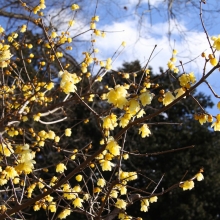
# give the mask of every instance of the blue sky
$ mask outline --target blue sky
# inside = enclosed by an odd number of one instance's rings
[[[190,62],[184,66],[186,72],[194,72],[199,80],[201,76],[204,64],[204,59],[198,56],[204,51],[211,52],[199,18],[199,1],[189,1],[185,4],[177,5],[174,0],[172,19],[168,23],[169,17],[167,10],[167,0],[114,0],[110,1],[106,0],[99,0],[97,5],[96,14],[100,17],[100,21],[96,24],[98,29],[106,31],[106,38],[102,38],[98,37],[95,46],[100,51],[97,58],[106,59],[112,56],[124,40],[128,44],[122,51],[113,64],[113,68],[116,69],[125,61],[132,61],[139,59],[144,66],[150,55],[155,45],[158,45],[154,52],[153,57],[149,64],[155,72],[162,66],[165,71],[169,59],[172,55],[172,49],[176,48],[179,52],[177,55],[177,61]],[[67,27],[68,21],[73,18],[77,21],[70,34],[75,35],[85,30],[89,29],[90,18],[94,15],[96,6],[96,0],[89,0],[88,5],[82,4],[80,10],[76,14],[69,10],[66,10],[61,14],[62,18],[56,17],[51,21],[58,29],[63,30]],[[207,0],[207,4],[203,4],[203,14],[205,25],[210,36],[216,35],[220,35],[220,14],[214,12],[220,10],[220,4],[219,0]],[[91,37],[91,31],[80,37],[76,38],[77,42],[75,44],[79,50],[74,50],[73,55],[79,57],[83,51],[87,50],[92,46],[88,41]],[[208,80],[213,87],[216,93],[220,94],[220,83],[218,83],[218,72],[215,72]],[[50,10],[48,7],[46,19],[49,21],[53,15],[58,13],[60,4],[57,4],[57,8]],[[199,89],[207,94],[212,94],[206,85],[202,85]],[[215,115],[220,113],[216,107],[209,112]],[[213,101],[217,104],[218,100],[212,96]],[[6,21],[1,19],[3,28]],[[207,70],[211,68],[211,66],[207,66]],[[191,2],[196,2],[192,6]]]

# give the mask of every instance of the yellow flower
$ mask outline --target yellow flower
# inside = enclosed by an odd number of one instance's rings
[[[213,46],[215,48],[217,48],[215,49],[219,51],[220,49],[220,35],[218,35],[218,37],[213,36],[211,39],[214,41]]]
[[[4,28],[0,26],[0,33],[3,33],[4,32]]]
[[[149,199],[150,203],[157,202],[158,197],[156,196],[154,196]]]
[[[127,103],[128,102],[126,98],[127,92],[127,91],[124,86],[116,85],[115,89],[111,89],[107,95],[108,102],[112,104],[121,109],[123,109],[123,108]]]
[[[74,73],[72,74],[65,70],[64,72],[60,72],[61,79],[60,86],[66,94],[69,94],[71,92],[75,92],[77,88],[76,88],[75,84],[76,84],[82,79],[79,77]]]
[[[49,130],[49,132],[48,132],[46,137],[49,139],[52,139],[53,140],[56,136],[54,132],[55,131]]]
[[[83,205],[82,204],[83,200],[78,197],[78,198],[75,199],[72,203],[74,206],[74,208],[82,208]]]
[[[69,209],[64,209],[58,216],[59,219],[64,219],[69,215],[71,214],[71,210]]]
[[[175,55],[179,52],[177,50],[173,49],[173,55]]]
[[[106,181],[104,179],[100,178],[99,178],[97,182],[97,185],[101,187],[104,187],[106,183]]]
[[[7,143],[7,145],[3,143],[1,144],[0,145],[0,153],[5,156],[8,157],[12,156],[10,155],[14,153],[14,151],[11,145],[11,143]]]
[[[128,176],[126,180],[129,181],[131,181],[137,179],[138,177],[136,172],[128,172]]]
[[[71,7],[72,10],[78,10],[80,8],[79,5],[75,4],[74,3]]]
[[[46,87],[47,90],[51,90],[54,86],[54,83],[53,82],[49,82]]]
[[[201,125],[202,125],[207,122],[208,116],[206,114],[203,114],[199,115],[199,121]]]
[[[197,81],[196,80],[195,76],[193,72],[191,72],[188,74],[190,82],[193,84]]]
[[[109,114],[111,115],[105,117],[104,119],[103,117],[103,128],[106,129],[114,130],[114,128],[118,125],[117,122],[117,116],[113,113]]]
[[[220,111],[220,102],[218,102],[217,107]]]
[[[126,113],[126,115],[125,113],[123,117],[121,117],[120,122],[120,124],[119,125],[123,128],[128,125],[129,122],[132,117],[133,116],[129,113]]]
[[[182,87],[180,88],[175,90],[174,93],[176,93],[176,98],[177,98],[184,94],[185,92],[183,88]]]
[[[169,90],[166,94],[165,92],[165,96],[163,100],[163,104],[166,106],[173,102],[175,99],[175,98]]]
[[[124,47],[126,46],[126,42],[124,40],[121,45]]]
[[[39,121],[40,119],[41,114],[39,113],[33,116],[34,121]]]
[[[204,177],[202,173],[200,173],[196,174],[195,178],[196,176],[197,181],[201,181],[205,178]]]
[[[140,110],[140,106],[138,101],[134,98],[132,99],[128,102],[127,111],[129,113],[133,115],[134,115]]]
[[[90,194],[86,193],[85,192],[83,199],[83,200],[88,201],[90,197]]]
[[[75,22],[74,20],[71,20],[68,22],[69,26],[73,26]]]
[[[65,129],[65,136],[71,136],[71,130],[72,129],[69,128]]]
[[[123,154],[123,159],[126,160],[129,158],[129,154]]]
[[[192,180],[188,180],[183,183],[179,185],[181,186],[179,187],[183,188],[184,192],[186,190],[191,190],[194,186],[194,182]]]
[[[0,62],[2,62],[10,59],[12,56],[9,49],[9,45],[2,45],[0,42]]]
[[[93,29],[97,28],[96,27],[96,24],[93,22],[90,23],[90,28]]]
[[[109,151],[112,155],[116,156],[120,155],[120,150],[121,148],[113,138],[109,138],[108,143],[106,147],[107,151],[108,149]]]
[[[174,63],[172,61],[168,61],[167,65],[170,70],[173,70],[175,67]]]
[[[141,202],[141,207],[140,211],[147,212],[148,210],[149,204],[149,200],[147,199],[142,199]]]
[[[48,210],[50,210],[52,212],[56,212],[56,204],[57,203],[53,202],[48,206]]]
[[[57,144],[60,140],[60,137],[58,136],[57,135],[54,139],[54,140]]]
[[[116,201],[115,206],[116,207],[120,209],[126,209],[126,207],[127,203],[123,200],[121,199],[117,199],[117,203]]]
[[[63,173],[65,169],[66,170],[67,169],[65,165],[63,163],[59,163],[56,167],[56,172]]]
[[[118,196],[118,191],[117,191],[113,189],[110,194],[110,197],[115,198],[119,197]]]
[[[26,32],[27,26],[26,25],[22,25],[21,29],[20,30],[21,34],[22,33]]]
[[[145,106],[151,104],[151,102],[153,98],[153,94],[148,91],[141,93],[141,96],[140,94],[139,98],[143,106]]]
[[[126,186],[121,186],[120,189],[120,194],[122,195],[126,195],[127,194],[127,190]]]
[[[17,172],[22,172],[22,171],[26,174],[27,174],[31,173],[34,168],[34,164],[37,163],[33,160],[32,159],[22,162],[18,163],[18,164],[15,168]]]
[[[111,171],[113,166],[115,165],[111,162],[107,160],[102,160],[101,159],[100,164],[102,168],[102,171]]]
[[[56,38],[57,37],[57,33],[56,32],[52,32],[51,34],[51,38]]]
[[[218,60],[216,58],[212,58],[211,60],[210,58],[210,62],[212,66],[216,66],[218,64]]]
[[[82,177],[83,179],[82,174],[81,176],[80,174],[75,177],[75,178],[78,182],[82,181]]]
[[[18,177],[18,174],[16,170],[15,171],[14,167],[8,166],[5,168],[6,176],[7,181],[9,178],[14,179],[17,175]]]
[[[92,16],[92,21],[94,21],[98,22],[99,20],[99,16],[94,16],[93,18]]]
[[[214,131],[220,131],[220,114],[219,114],[216,116],[217,120],[210,126],[213,127],[214,127]]]
[[[147,124],[143,124],[141,128],[139,128],[139,134],[141,134],[141,137],[144,138],[147,136],[147,137],[151,134],[151,130],[150,132],[149,128]]]
[[[33,207],[34,211],[39,211],[41,207],[39,204],[35,204]]]

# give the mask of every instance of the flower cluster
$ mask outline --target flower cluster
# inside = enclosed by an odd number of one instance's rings
[[[141,202],[141,209],[140,210],[144,212],[147,212],[149,208],[150,203],[157,202],[158,197],[156,196],[152,196],[154,197],[150,197],[150,199],[142,199]]]
[[[80,82],[81,78],[74,73],[72,74],[65,70],[64,72],[60,72],[61,82],[60,81],[60,86],[66,94],[68,94],[72,92],[74,92],[78,89],[77,88],[75,84],[78,84],[76,83]]]
[[[196,81],[196,79],[193,72],[192,72],[188,74],[185,73],[183,74],[179,77],[180,86],[182,86],[184,88],[189,89],[193,83],[194,84]]]
[[[0,67],[4,67],[3,68],[8,66],[8,64],[10,61],[10,59],[12,56],[9,49],[10,47],[10,46],[5,44],[5,45],[1,43],[0,44]]]
[[[174,72],[174,73],[178,73],[179,71],[179,70],[175,65],[176,59],[175,55],[177,54],[177,50],[173,50],[173,56],[172,56],[167,64],[168,68]]]

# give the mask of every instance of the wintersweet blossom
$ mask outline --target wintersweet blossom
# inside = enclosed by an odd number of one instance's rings
[[[122,186],[118,189],[120,190],[120,194],[122,195],[126,195],[127,193],[127,187],[126,186]]]
[[[49,204],[48,209],[49,210],[52,212],[56,212],[56,203],[55,202],[51,202],[53,203]]]
[[[157,196],[154,196],[149,199],[150,203],[157,202],[158,198]]]
[[[117,190],[113,189],[110,193],[110,197],[115,198],[119,197],[118,196],[118,192],[119,193]]]
[[[202,173],[200,173],[196,174],[195,178],[196,176],[197,181],[201,181],[205,178],[204,177]]]
[[[22,33],[26,32],[27,26],[26,25],[22,25],[21,29],[20,30],[21,34]]]
[[[71,92],[75,92],[77,89],[78,88],[74,85],[77,84],[81,79],[82,78],[78,76],[74,73],[72,74],[65,70],[62,73],[62,70],[59,74],[61,78],[60,86],[66,94],[69,94]]]
[[[165,96],[163,100],[163,104],[166,106],[173,102],[175,99],[175,98],[169,90],[166,94],[165,92]]]
[[[142,199],[141,202],[141,207],[140,211],[147,212],[148,210],[149,204],[149,200],[147,199]]]
[[[0,153],[5,156],[8,157],[12,156],[10,155],[14,153],[14,151],[11,145],[11,143],[7,143],[7,145],[3,143],[1,144],[0,145]]]
[[[196,80],[195,76],[193,72],[191,72],[188,74],[185,73],[180,76],[178,80],[179,80],[181,86],[187,88],[187,89],[190,88],[191,84],[193,84],[197,81]]]
[[[78,182],[82,181],[82,177],[83,179],[82,174],[81,176],[80,174],[75,177],[75,178]]]
[[[110,137],[107,144],[106,149],[110,151],[109,152],[113,155],[116,156],[120,155],[120,150],[121,148],[117,143],[112,137]]]
[[[103,128],[105,129],[114,130],[114,128],[118,125],[117,122],[117,116],[113,113],[111,113],[111,114],[107,116],[104,118],[103,119]]]
[[[14,179],[17,175],[18,177],[18,174],[14,167],[8,166],[5,168],[6,177],[7,181],[9,178]]]
[[[65,128],[65,136],[66,136],[70,137],[72,132],[71,133],[71,128],[67,128],[66,130]]]
[[[214,40],[213,47],[215,48],[217,48],[215,49],[219,51],[220,49],[220,35],[216,36],[218,37],[214,36],[210,39],[212,39],[213,42]]]
[[[111,162],[107,160],[100,160],[100,164],[102,168],[102,171],[111,171],[112,169],[113,166],[114,168],[114,164]]]
[[[214,127],[214,131],[220,131],[220,114],[217,114],[216,118],[217,118],[215,122],[210,126],[213,127]]]
[[[101,178],[99,178],[97,182],[97,185],[101,187],[104,187],[106,183],[105,179]]]
[[[147,136],[147,137],[151,134],[151,130],[150,132],[149,128],[147,124],[143,124],[141,128],[139,128],[139,134],[141,134],[141,137],[144,138]]]
[[[72,10],[75,11],[73,10],[78,10],[80,8],[78,4],[73,4],[71,7]]]
[[[212,66],[216,66],[218,64],[218,60],[216,58],[212,58],[210,59],[210,63]]]
[[[181,184],[180,185],[181,189],[182,187],[184,191],[187,190],[191,190],[194,186],[194,182],[192,180],[188,180],[186,181]]]
[[[184,94],[185,92],[185,91],[182,87],[180,88],[175,90],[174,93],[176,93],[176,98],[177,98]]]
[[[0,62],[3,62],[10,59],[12,55],[11,54],[9,48],[11,47],[8,45],[3,45],[1,42],[0,45]]]
[[[72,203],[74,206],[74,208],[81,208],[84,206],[82,204],[83,200],[81,198],[77,197]]]
[[[128,102],[126,98],[127,92],[126,88],[124,86],[116,85],[115,89],[111,89],[107,95],[108,102],[112,104],[121,109],[124,107],[127,103]]]
[[[134,98],[130,100],[129,101],[127,105],[127,112],[131,114],[131,115],[135,115],[140,109],[140,107],[139,103],[137,99]]]
[[[67,169],[65,165],[63,163],[59,163],[56,167],[56,172],[61,173],[65,172],[63,171]]]
[[[124,116],[120,118],[120,122],[119,125],[123,128],[128,125],[129,122],[132,117],[132,114],[128,113],[124,114]]]
[[[141,93],[141,95],[139,97],[140,100],[142,105],[145,106],[151,104],[151,102],[153,98],[153,94],[148,91]]]
[[[64,219],[71,214],[71,210],[69,209],[64,209],[58,216],[59,219]]]
[[[201,125],[202,125],[207,122],[208,118],[209,117],[205,114],[201,114],[200,116],[199,114],[199,119],[198,119]]]
[[[117,202],[115,204],[116,207],[120,209],[126,209],[126,207],[127,203],[123,200],[121,199],[117,199]]]

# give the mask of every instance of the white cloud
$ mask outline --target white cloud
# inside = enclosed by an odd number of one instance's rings
[[[204,59],[199,56],[205,50],[209,51],[209,46],[204,32],[188,31],[186,26],[183,23],[171,22],[172,35],[172,39],[169,40],[168,36],[166,34],[168,23],[160,23],[154,26],[150,26],[147,22],[144,27],[139,33],[137,29],[138,20],[134,19],[135,20],[128,20],[121,22],[116,22],[110,25],[106,25],[100,28],[103,30],[110,31],[107,35],[105,39],[98,39],[96,44],[100,51],[99,56],[103,58],[111,57],[121,44],[123,40],[128,44],[123,51],[114,63],[113,67],[116,69],[125,61],[129,62],[138,59],[144,65],[148,59],[155,45],[157,46],[154,52],[151,60],[149,64],[156,72],[160,67],[167,68],[167,63],[169,59],[172,55],[172,49],[174,48],[178,50],[177,60],[181,60],[183,63],[190,62],[184,66],[185,71],[193,71],[196,73],[201,73],[204,65]],[[185,35],[185,39],[179,38],[178,35],[178,31],[174,27],[178,24],[178,28],[184,31]],[[173,37],[176,37],[175,44]],[[194,60],[197,56],[198,58]]]

